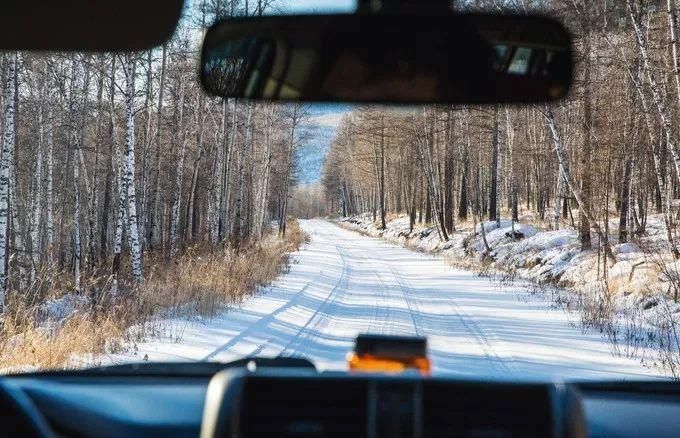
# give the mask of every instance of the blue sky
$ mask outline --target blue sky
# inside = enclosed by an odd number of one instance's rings
[[[356,6],[356,0],[283,0],[287,10],[296,11],[310,11],[327,12],[331,11],[336,12],[350,12],[354,10]]]

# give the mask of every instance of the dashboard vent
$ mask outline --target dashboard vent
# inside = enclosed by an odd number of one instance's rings
[[[328,381],[299,379],[295,380],[281,379],[265,379],[250,379],[246,384],[241,414],[241,425],[242,436],[247,438],[258,437],[299,437],[303,438],[330,437],[366,437],[367,423],[367,392],[365,382],[344,380]]]
[[[537,436],[548,437],[553,435],[551,424],[553,416],[549,391],[545,386],[519,385],[449,384],[425,384],[423,391],[423,437],[441,438],[458,437],[520,437]]]

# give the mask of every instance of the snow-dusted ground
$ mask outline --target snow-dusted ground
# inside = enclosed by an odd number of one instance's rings
[[[447,242],[441,240],[434,225],[417,225],[410,231],[408,217],[401,217],[387,222],[387,230],[380,230],[370,214],[339,219],[343,226],[395,243],[460,261],[467,259],[479,262],[486,256],[492,267],[541,284],[548,283],[564,287],[594,292],[602,286],[602,268],[597,250],[581,251],[577,232],[569,227],[558,230],[538,230],[530,225],[519,223],[513,224],[517,239],[512,239],[512,224],[510,220],[502,219],[500,229],[495,221],[485,221],[486,239],[491,251],[487,253],[482,237],[480,224],[473,230],[470,224],[459,225]],[[651,309],[650,300],[658,300],[659,292],[669,290],[671,281],[680,278],[680,267],[677,262],[667,260],[666,274],[661,272],[658,254],[646,253],[633,243],[613,244],[612,251],[617,260],[608,260],[609,292],[623,304]],[[657,217],[648,217],[646,235],[642,240],[651,249],[659,246],[659,255],[670,256],[665,246],[665,234],[663,222]],[[613,225],[611,241],[616,243],[618,232]],[[680,309],[676,303],[669,303],[670,307]]]
[[[606,340],[596,333],[584,334],[570,323],[568,315],[539,301],[522,299],[522,287],[504,286],[469,272],[454,269],[440,259],[357,234],[321,220],[300,221],[312,241],[294,257],[290,269],[271,286],[244,302],[240,308],[230,310],[210,321],[173,320],[167,322],[171,335],[138,345],[135,352],[109,357],[110,363],[137,362],[146,356],[151,361],[228,361],[250,355],[276,356],[298,355],[311,358],[321,370],[341,370],[346,368],[345,357],[358,333],[411,334],[427,336],[435,373],[483,378],[574,379],[636,379],[650,377],[656,374],[634,360],[613,356]]]

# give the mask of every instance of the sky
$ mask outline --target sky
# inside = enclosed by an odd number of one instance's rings
[[[285,9],[292,11],[304,11],[311,12],[309,11],[328,12],[352,12],[355,8],[356,4],[356,0],[283,0],[287,4]]]

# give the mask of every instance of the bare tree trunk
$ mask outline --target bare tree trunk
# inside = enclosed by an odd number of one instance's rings
[[[162,58],[161,71],[157,109],[155,138],[156,155],[155,160],[155,184],[153,192],[152,211],[149,215],[149,233],[148,244],[152,246],[156,245],[160,237],[159,228],[160,218],[159,220],[160,188],[161,148],[163,113],[163,103],[165,90],[167,55],[167,43],[162,48]]]
[[[13,238],[13,247],[15,251],[15,262],[19,271],[19,292],[24,292],[27,287],[28,274],[26,268],[27,262],[26,257],[25,234],[24,223],[28,221],[20,220],[20,212],[19,175],[15,168],[16,163],[19,157],[18,151],[19,139],[17,128],[17,123],[14,123],[14,140],[13,153],[14,157],[10,162],[10,203],[11,232],[10,234]],[[14,101],[14,119],[19,121],[19,65],[18,62],[14,72]]]
[[[76,113],[76,91],[77,65],[75,55],[72,59],[70,94],[69,95],[69,138],[70,148],[73,152],[72,162],[73,180],[73,233],[72,237],[73,253],[74,284],[75,292],[80,294],[81,290],[81,239],[80,216],[80,163],[80,144],[79,131],[78,127],[79,123]]]
[[[5,111],[4,130],[3,134],[2,149],[0,160],[0,314],[4,313],[4,308],[7,289],[7,265],[9,249],[8,241],[9,198],[11,161],[13,157],[14,134],[15,88],[15,73],[17,56],[15,52],[7,56],[7,71],[4,89]]]
[[[444,199],[443,203],[444,217],[444,221],[445,227],[448,233],[453,233],[455,229],[454,214],[454,171],[455,163],[453,151],[454,136],[453,117],[453,110],[451,107],[447,113],[445,156],[444,185]]]
[[[39,267],[41,254],[42,251],[40,237],[42,214],[43,186],[43,163],[44,159],[43,154],[45,138],[45,108],[39,108],[37,112],[38,126],[38,142],[36,154],[35,181],[35,189],[32,196],[32,218],[30,230],[31,250],[31,264],[30,283],[33,284],[35,280],[37,271]],[[41,80],[39,92],[39,97],[40,101],[45,101],[47,92],[47,72],[45,71]]]
[[[229,137],[227,133],[227,115],[228,101],[224,99],[223,140],[224,156],[226,161],[223,168],[223,172],[221,184],[220,204],[219,211],[220,218],[219,235],[219,241],[224,240],[231,231],[231,226],[229,210],[231,203],[231,171],[237,127],[237,104],[235,99],[233,102],[231,132]]]
[[[544,114],[548,124],[551,133],[558,162],[563,171],[564,178],[577,201],[585,218],[589,221],[597,233],[603,241],[607,242],[607,237],[597,222],[591,215],[588,207],[584,202],[583,194],[573,178],[569,169],[568,162],[560,138],[557,128],[554,116],[551,109],[546,106]],[[607,255],[615,262],[616,260],[609,245],[606,246]]]
[[[463,152],[462,161],[462,170],[460,191],[458,213],[459,220],[467,220],[468,216],[468,184],[470,168],[470,157],[469,153],[471,145],[471,136],[469,122],[469,110],[464,107],[463,112],[464,125],[466,134],[466,141]]]
[[[123,171],[127,202],[128,236],[132,258],[132,271],[134,279],[137,284],[141,283],[142,279],[142,251],[138,227],[137,205],[135,185],[135,164],[134,107],[135,83],[135,61],[133,55],[128,55],[124,66],[126,82],[125,97],[125,114],[126,118],[125,129],[125,150]]]
[[[198,175],[200,163],[204,153],[203,130],[204,123],[205,101],[204,94],[200,92],[198,99],[197,124],[197,147],[196,156],[194,160],[189,195],[189,203],[187,216],[188,238],[189,240],[193,239],[197,229],[194,212],[195,207],[196,189],[198,181]]]
[[[506,133],[508,152],[508,166],[509,190],[508,197],[510,209],[511,221],[511,229],[513,240],[515,237],[515,224],[518,220],[518,215],[517,196],[514,159],[514,146],[515,130],[512,119],[510,114],[510,110],[506,106]]]
[[[675,80],[676,92],[676,97],[680,106],[680,67],[678,57],[680,56],[678,44],[678,18],[676,0],[667,0],[667,8],[669,28],[669,32],[671,47],[672,48],[671,53],[673,68],[673,75]]]
[[[95,138],[94,165],[91,185],[92,189],[88,206],[88,257],[90,261],[90,267],[94,266],[96,258],[97,236],[99,201],[99,161],[102,150],[101,146],[102,140],[103,123],[105,119],[103,106],[104,84],[105,75],[102,70],[100,74],[97,87],[97,116]],[[103,56],[100,57],[100,67],[103,67]],[[104,216],[101,221],[108,220]]]
[[[173,255],[179,250],[179,232],[182,190],[182,185],[184,169],[184,164],[186,153],[186,140],[183,134],[183,122],[185,91],[185,83],[183,75],[180,79],[180,95],[178,105],[179,114],[177,131],[175,135],[175,139],[179,144],[179,152],[176,177],[175,178],[174,195],[172,209],[172,220],[170,232],[171,252]]]
[[[620,199],[621,205],[620,209],[619,230],[619,243],[624,243],[628,241],[628,220],[631,191],[633,167],[633,158],[626,159],[623,178],[621,184],[621,192]]]
[[[257,203],[256,213],[254,223],[254,234],[258,237],[262,237],[264,230],[264,222],[266,218],[266,213],[269,195],[269,185],[272,167],[272,146],[274,134],[274,119],[276,115],[274,106],[270,106],[267,110],[266,116],[265,137],[265,147],[262,168],[262,172],[260,176],[260,183],[258,186],[258,193],[256,197]]]
[[[243,220],[244,212],[243,205],[245,174],[245,154],[248,144],[251,140],[250,135],[252,116],[252,105],[250,102],[247,106],[246,124],[245,127],[246,132],[244,140],[241,144],[239,149],[238,164],[237,196],[235,204],[235,216],[232,228],[232,243],[236,249],[240,248],[243,228]]]
[[[293,168],[293,160],[296,141],[296,129],[299,122],[299,115],[300,107],[296,104],[292,109],[290,132],[288,142],[285,170],[282,205],[279,221],[279,234],[283,237],[285,237],[287,226],[288,202],[290,181]]]
[[[564,172],[562,168],[561,164],[558,164],[557,181],[555,193],[554,208],[554,229],[558,231],[561,227],[562,208],[564,202],[566,204],[564,189]]]
[[[118,166],[120,162],[120,158],[115,119],[115,91],[116,55],[111,55],[111,71],[110,71],[108,96],[109,100],[109,132],[110,142],[109,153],[110,157],[107,161],[107,170],[105,182],[102,221],[100,231],[100,257],[105,260],[107,256],[109,237],[109,217],[112,205],[114,177],[114,165]],[[114,244],[114,251],[113,276],[117,275],[117,262],[120,256],[120,247],[116,241]],[[120,178],[116,178],[117,184],[119,196],[120,194]],[[118,225],[117,223],[114,233],[118,233]]]
[[[579,221],[579,227],[582,250],[587,250],[592,248],[591,235],[590,236],[591,220],[590,215],[586,211],[590,212],[591,208],[591,169],[590,169],[592,157],[592,126],[591,77],[591,39],[589,25],[584,23],[585,30],[582,67],[583,71],[583,118],[582,122],[583,138],[583,145],[581,149],[581,195]],[[566,177],[567,170],[562,163],[562,169]],[[589,18],[583,18],[584,21]]]
[[[47,216],[46,223],[47,244],[49,261],[52,261],[54,253],[54,192],[53,188],[54,184],[54,139],[53,126],[54,128],[53,118],[52,101],[51,94],[48,90],[49,97],[46,107],[46,126],[45,130],[47,151],[46,153],[47,157],[46,194],[45,193],[47,205],[46,212]]]
[[[384,113],[381,117],[380,147],[380,202],[381,224],[381,229],[385,230],[387,228],[386,223],[385,200],[385,130]]]
[[[627,0],[627,5],[632,24],[634,29],[636,40],[642,63],[643,68],[646,74],[654,102],[658,112],[661,124],[664,130],[668,144],[671,150],[675,167],[677,177],[680,178],[680,150],[678,150],[676,135],[659,86],[655,76],[653,70],[647,49],[647,45],[641,25],[633,4],[633,0]]]
[[[444,226],[442,213],[439,207],[442,205],[440,197],[439,180],[436,176],[433,162],[434,134],[434,120],[428,123],[428,116],[424,111],[422,128],[418,127],[416,119],[416,141],[417,149],[424,171],[427,192],[426,197],[426,214],[429,220],[433,212],[436,223],[436,227],[440,238],[444,241],[448,241],[448,234]],[[419,128],[423,130],[423,132],[419,132]]]
[[[148,246],[146,229],[148,226],[148,204],[149,190],[150,158],[152,139],[152,120],[153,106],[151,102],[153,90],[153,49],[147,51],[147,58],[146,63],[147,71],[145,89],[145,107],[146,111],[144,137],[142,148],[141,190],[139,206],[139,231],[142,248],[144,249]]]
[[[670,197],[668,186],[664,180],[661,168],[661,158],[659,150],[655,146],[653,124],[651,118],[650,112],[644,92],[641,80],[637,79],[629,69],[628,74],[636,90],[644,118],[648,133],[652,150],[652,161],[654,168],[656,179],[656,187],[662,199],[661,206],[661,212],[664,218],[664,223],[668,242],[671,253],[676,261],[680,256],[680,250],[676,247],[672,230],[671,210]]]
[[[497,105],[495,105],[493,111],[492,157],[491,170],[489,205],[489,221],[497,221],[499,228],[500,226],[500,212],[498,208],[500,204],[499,199],[499,175],[500,155],[499,132],[499,109]]]

